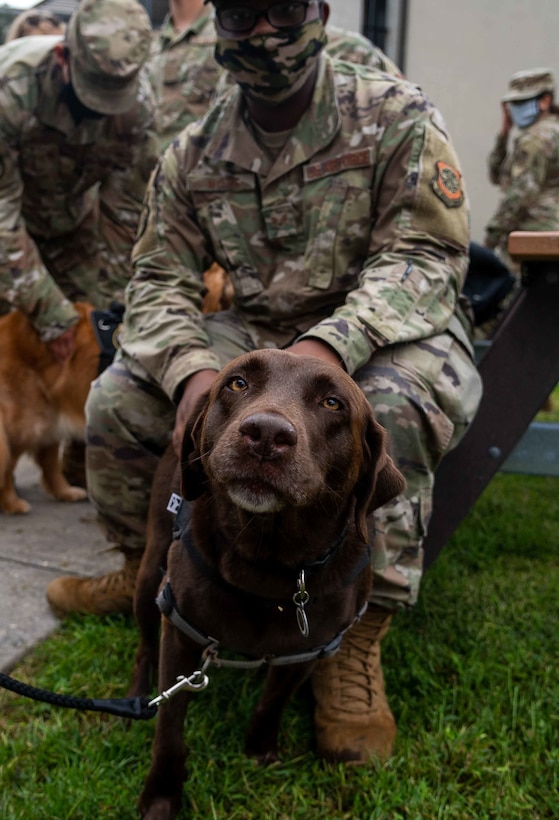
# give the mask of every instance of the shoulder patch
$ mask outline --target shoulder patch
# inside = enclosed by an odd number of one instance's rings
[[[435,164],[435,174],[431,181],[431,187],[434,192],[448,208],[458,207],[462,205],[464,201],[464,193],[462,183],[462,174],[454,167],[443,161],[437,161]]]

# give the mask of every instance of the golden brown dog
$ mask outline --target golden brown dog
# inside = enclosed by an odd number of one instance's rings
[[[160,582],[159,567],[167,568],[158,600],[163,617],[159,669],[160,704],[150,770],[139,805],[141,815],[150,820],[173,820],[180,807],[186,749],[183,738],[183,726],[189,694],[175,689],[181,675],[193,689],[205,678],[200,663],[220,665],[222,649],[239,654],[250,664],[269,663],[264,691],[256,707],[245,740],[246,753],[265,763],[277,759],[277,735],[283,709],[294,690],[307,678],[319,657],[332,653],[368,602],[371,579],[367,516],[402,491],[405,481],[386,452],[385,435],[362,391],[341,368],[316,359],[277,350],[259,350],[238,357],[221,371],[208,394],[201,399],[185,429],[181,462],[177,470],[173,451],[167,450],[154,479],[148,526],[148,541],[137,580],[134,609],[142,637],[129,696],[147,695],[150,668],[157,663],[160,614],[154,602]],[[179,540],[172,541],[172,516],[165,511],[165,501],[180,475],[182,497],[192,501],[190,521]]]
[[[30,509],[29,503],[18,497],[14,485],[13,473],[21,455],[28,452],[42,470],[42,487],[59,501],[78,501],[88,497],[84,489],[70,485],[62,474],[59,452],[61,442],[68,438],[83,438],[85,427],[84,407],[91,381],[97,376],[99,365],[99,348],[90,318],[91,308],[88,304],[75,304],[80,316],[75,333],[75,348],[69,360],[62,365],[56,362],[45,343],[41,341],[28,319],[17,310],[0,318],[0,509],[5,513],[27,513]]]
[[[71,359],[62,367],[56,363],[25,316],[16,310],[0,319],[0,510],[5,513],[28,513],[30,504],[17,496],[12,475],[22,453],[30,453],[42,470],[42,484],[47,493],[62,501],[78,501],[88,497],[84,488],[71,486],[63,475],[59,454],[60,443],[66,439],[83,439],[85,425],[84,408],[91,382],[98,375],[100,350],[90,318],[92,307],[83,303],[75,303],[81,317],[76,327],[76,346]],[[230,305],[232,297],[230,281],[222,268],[214,263],[204,274],[205,293],[202,311],[206,313],[222,310]]]
[[[218,312],[226,309],[230,307],[233,299],[233,289],[231,281],[227,273],[217,263],[213,263],[203,274],[203,280],[207,290],[203,300],[203,313],[209,313]]]

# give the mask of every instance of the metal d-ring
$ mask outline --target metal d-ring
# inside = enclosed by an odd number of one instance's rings
[[[305,638],[309,635],[309,622],[305,610],[305,606],[308,602],[310,597],[305,585],[305,571],[301,568],[297,582],[297,590],[293,596],[293,601],[296,607],[297,622],[301,633]]]

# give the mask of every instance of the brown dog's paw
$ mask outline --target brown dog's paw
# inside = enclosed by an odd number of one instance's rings
[[[144,820],[172,820],[177,816],[178,808],[175,801],[169,798],[161,797],[155,798],[147,807],[142,797],[138,805],[138,810],[140,817]]]
[[[88,494],[86,490],[80,487],[68,485],[68,488],[55,495],[55,498],[60,501],[67,502],[73,502],[86,500],[88,498]]]
[[[16,496],[9,499],[3,499],[0,503],[0,509],[3,513],[16,515],[19,514],[26,514],[30,512],[31,506],[27,501]]]
[[[267,742],[258,737],[247,734],[244,747],[245,755],[253,760],[260,765],[265,766],[271,765],[280,761],[276,742]]]
[[[88,493],[84,488],[71,485],[59,480],[53,481],[49,481],[43,478],[41,483],[44,491],[55,498],[57,501],[66,502],[76,502],[88,499]]]
[[[258,765],[267,767],[281,762],[278,754],[274,751],[268,751],[264,753],[253,753],[249,751],[246,751],[246,755]]]

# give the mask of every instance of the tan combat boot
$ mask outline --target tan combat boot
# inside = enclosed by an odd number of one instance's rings
[[[396,724],[388,704],[384,690],[384,681],[380,659],[380,642],[388,630],[392,615],[390,611],[370,605],[368,610],[357,624],[348,631],[337,654],[318,662],[311,679],[312,687],[316,703],[315,716],[315,727],[318,755],[328,760],[357,764],[367,763],[371,757],[383,763],[390,757],[396,734]]]
[[[47,599],[54,613],[60,618],[70,613],[88,613],[99,615],[117,613],[128,614],[132,612],[136,577],[143,553],[132,553],[124,554],[124,567],[120,570],[95,578],[60,577],[50,582],[46,591]]]

